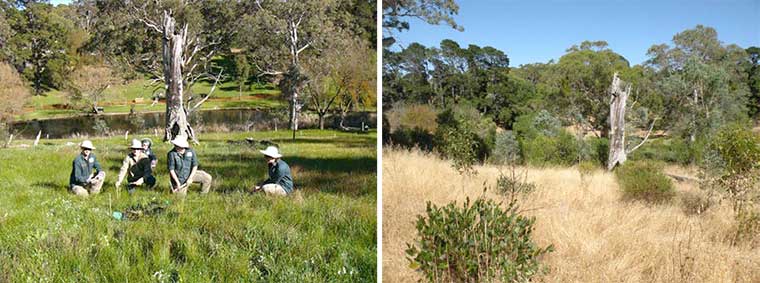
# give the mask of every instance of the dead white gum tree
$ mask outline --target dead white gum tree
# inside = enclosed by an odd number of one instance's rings
[[[611,99],[610,104],[610,115],[609,119],[610,125],[610,137],[607,169],[611,171],[616,165],[622,165],[627,159],[627,155],[631,153],[637,149],[647,141],[652,131],[655,121],[652,122],[646,135],[642,142],[629,150],[625,149],[625,130],[626,126],[625,117],[627,100],[632,88],[631,84],[620,79],[616,71],[613,76],[613,80],[609,90]]]
[[[177,29],[175,19],[171,11],[163,11],[163,17],[160,22],[151,20],[145,11],[139,11],[138,20],[162,35],[162,60],[161,64],[163,71],[161,76],[156,72],[154,82],[163,82],[166,93],[166,110],[164,139],[168,141],[179,135],[187,136],[189,140],[197,143],[195,133],[188,120],[188,115],[199,108],[212,94],[223,72],[214,77],[205,73],[207,60],[201,60],[202,64],[193,60],[203,50],[219,42],[212,42],[204,44],[199,43],[200,39],[196,36],[189,38],[188,33],[188,25],[184,24],[182,28]],[[199,79],[205,77],[213,77],[215,81],[208,94],[193,106],[189,104],[185,105],[186,101],[184,93],[185,88],[191,86]],[[211,58],[214,54],[213,50],[202,55],[207,58]],[[200,65],[202,70],[197,69]]]

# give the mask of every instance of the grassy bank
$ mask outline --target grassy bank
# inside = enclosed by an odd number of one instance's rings
[[[281,107],[286,105],[279,97],[280,91],[273,85],[252,85],[250,89],[239,92],[238,85],[232,81],[220,82],[209,100],[201,106],[201,109],[255,108],[268,108]],[[155,87],[150,85],[148,80],[136,80],[123,85],[115,86],[106,90],[101,101],[105,113],[129,113],[132,104],[134,104],[134,110],[139,112],[160,111],[165,111],[165,106],[162,102],[151,107],[151,102]],[[33,109],[20,115],[16,119],[23,120],[40,119],[71,116],[81,114],[82,110],[70,109],[61,109],[55,107],[69,103],[65,92],[55,90],[47,92],[44,96],[32,96],[26,106]],[[205,94],[209,92],[213,84],[212,82],[201,81],[193,86],[192,92]],[[142,99],[143,102],[135,104],[135,99]]]
[[[158,142],[153,148],[160,160],[156,175],[160,183],[156,191],[139,190],[132,196],[113,188],[127,142],[122,138],[92,139],[98,149],[94,151],[108,174],[103,193],[88,199],[78,199],[66,191],[71,162],[78,152],[73,140],[43,140],[37,148],[1,149],[0,193],[0,282],[32,281],[37,282],[168,282],[178,279],[184,282],[236,282],[240,281],[309,282],[373,282],[376,277],[376,167],[375,134],[349,134],[331,131],[301,131],[296,142],[289,141],[289,131],[274,132],[201,134],[201,145],[195,147],[202,169],[214,176],[213,191],[207,196],[198,195],[198,186],[193,186],[186,199],[182,200],[168,194],[168,177],[165,160],[170,145]],[[298,190],[292,197],[279,198],[248,194],[244,190],[266,177],[266,167],[258,151],[241,140],[248,136],[277,142],[293,170]],[[119,221],[112,218],[111,213],[155,201],[167,208],[163,211],[133,220]]]
[[[528,168],[528,181],[537,184],[536,190],[520,199],[521,207],[525,214],[536,217],[536,229],[533,234],[539,247],[554,244],[555,250],[541,259],[550,271],[537,280],[542,282],[760,282],[760,254],[751,246],[730,244],[737,226],[729,203],[717,204],[702,214],[688,214],[684,212],[684,194],[698,192],[696,185],[688,182],[676,183],[677,198],[672,204],[650,205],[639,202],[623,201],[620,189],[613,174],[598,170],[584,181],[576,168]],[[416,216],[425,212],[426,200],[442,206],[454,200],[461,204],[466,197],[474,198],[483,194],[483,183],[494,189],[499,168],[491,166],[476,167],[479,173],[476,177],[462,177],[451,168],[450,163],[430,154],[403,150],[383,150],[383,278],[385,282],[413,282],[422,276],[410,268],[404,251],[417,235],[414,223]],[[505,200],[492,189],[486,193],[486,197]],[[681,167],[668,169],[687,171]],[[680,176],[687,173],[676,171]]]

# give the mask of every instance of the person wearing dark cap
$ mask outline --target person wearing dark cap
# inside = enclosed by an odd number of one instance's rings
[[[91,153],[95,148],[90,140],[84,140],[80,145],[81,153],[72,161],[72,170],[70,174],[69,188],[72,193],[76,195],[85,197],[91,194],[99,194],[105,178],[105,173],[102,169],[94,153]]]

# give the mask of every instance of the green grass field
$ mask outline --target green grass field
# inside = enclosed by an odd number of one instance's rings
[[[0,148],[0,282],[327,282],[376,282],[376,133],[357,134],[328,131],[307,130],[299,132],[296,142],[289,140],[290,132],[220,133],[200,134],[201,145],[194,147],[199,157],[200,168],[214,176],[212,193],[200,196],[198,184],[193,186],[184,200],[168,194],[168,175],[165,162],[169,144],[158,142],[152,147],[159,159],[156,175],[160,184],[154,192],[141,189],[131,196],[113,186],[128,143],[122,138],[95,138],[96,154],[107,175],[102,193],[83,200],[69,193],[67,187],[72,160],[79,152],[78,147],[64,144],[79,140],[43,140],[37,148]],[[240,141],[249,136],[276,142],[293,170],[297,191],[289,197],[279,198],[247,193],[246,189],[267,176],[265,162],[256,149]],[[111,213],[154,201],[167,206],[164,211],[132,220],[120,221],[113,218]]]
[[[250,89],[239,93],[237,83],[233,81],[219,82],[210,99],[202,105],[201,109],[259,108],[273,108],[286,105],[279,97],[280,92],[275,86],[254,84]],[[102,102],[105,113],[128,113],[135,98],[142,98],[144,103],[135,105],[135,112],[165,111],[165,104],[157,104],[151,107],[150,103],[153,96],[154,87],[150,86],[147,80],[136,80],[127,84],[113,87],[106,90]],[[18,115],[17,120],[25,120],[72,116],[82,114],[82,110],[68,109],[50,109],[57,104],[66,104],[68,100],[65,92],[54,90],[48,92],[43,96],[32,96],[26,106],[33,107],[34,111]],[[204,94],[209,92],[213,84],[205,81],[200,81],[191,88],[194,93]],[[244,97],[238,100],[240,96]]]

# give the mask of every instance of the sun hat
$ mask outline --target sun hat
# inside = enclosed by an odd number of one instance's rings
[[[131,143],[130,149],[143,149],[142,147],[142,143],[136,139],[133,139]]]
[[[95,148],[91,141],[89,140],[84,140],[80,145],[81,148],[84,148],[92,150],[95,149]]]
[[[171,141],[172,144],[176,146],[184,148],[188,148],[190,147],[188,142],[187,141],[187,137],[183,135],[178,135],[180,136],[176,136],[174,140]]]
[[[279,152],[278,148],[274,146],[269,146],[264,150],[260,150],[260,152],[266,156],[274,158],[281,158],[282,156]]]

